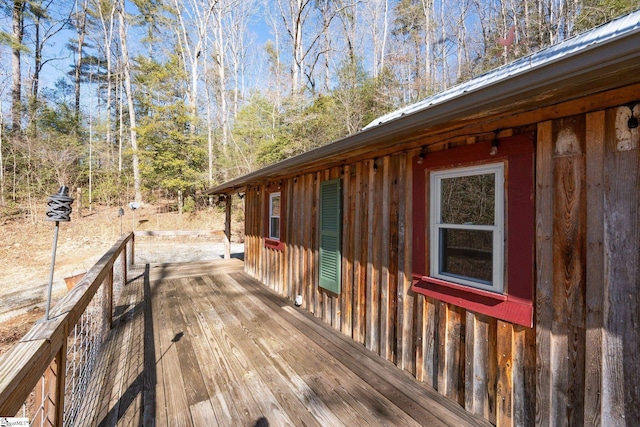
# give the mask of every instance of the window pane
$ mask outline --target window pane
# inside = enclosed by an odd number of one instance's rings
[[[270,233],[270,238],[279,239],[280,239],[280,218],[278,217],[271,217],[270,222],[271,220]]]
[[[273,194],[271,197],[271,216],[280,216],[280,194]]]
[[[493,271],[492,267],[493,261],[493,231],[474,230],[448,229],[444,228],[440,230],[441,256],[440,274],[459,276],[488,283],[492,283]]]
[[[441,179],[441,222],[445,224],[463,224],[494,225],[495,219],[495,173],[465,176],[446,178]]]

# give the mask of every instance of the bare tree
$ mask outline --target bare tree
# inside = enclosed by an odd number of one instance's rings
[[[213,137],[214,119],[211,109],[211,104],[215,101],[216,111],[216,123],[220,133],[220,143],[224,159],[228,157],[228,147],[230,140],[230,125],[231,117],[237,114],[239,104],[241,80],[246,61],[246,35],[250,16],[255,7],[255,1],[225,0],[217,3],[213,10],[213,16],[209,23],[210,29],[208,33],[212,35],[211,63],[209,56],[205,54],[205,79],[207,99],[207,129],[209,153],[209,180],[213,180]],[[211,98],[211,89],[215,95]],[[212,72],[208,69],[211,64]],[[225,169],[224,177],[227,178]],[[229,106],[231,102],[231,112]]]
[[[434,40],[435,36],[434,31],[434,0],[421,0],[422,11],[424,22],[424,41],[425,45],[424,60],[424,69],[425,77],[424,79],[427,91],[433,90],[435,86],[435,80],[436,76],[434,64]]]
[[[12,10],[12,92],[12,133],[18,135],[21,129],[22,107],[21,94],[22,90],[21,61],[21,53],[24,48],[23,44],[24,26],[24,22],[25,0],[14,0]]]
[[[131,62],[129,56],[127,41],[127,32],[125,20],[125,0],[118,0],[118,11],[120,44],[122,59],[122,71],[124,79],[124,84],[128,103],[130,135],[130,140],[132,151],[132,166],[134,178],[134,200],[139,203],[142,203],[141,183],[139,165],[139,159],[137,142],[136,119],[136,115],[134,106],[132,85],[131,80]]]
[[[311,0],[278,0],[277,2],[279,9],[281,18],[287,32],[291,40],[291,53],[292,55],[290,67],[291,77],[291,89],[292,93],[296,93],[301,85],[301,77],[304,65],[303,48],[303,27],[311,7]]]
[[[378,77],[382,72],[385,66],[385,60],[387,53],[387,43],[389,32],[389,0],[372,0],[364,3],[364,17],[371,39],[371,67],[373,76]]]
[[[355,72],[359,62],[362,58],[359,52],[363,51],[362,47],[362,43],[358,36],[359,26],[359,10],[358,6],[359,0],[335,0],[333,1],[325,0],[326,5],[322,8],[323,21],[326,43],[324,50],[320,53],[325,57],[325,90],[329,93],[332,77],[332,73],[330,61],[330,56],[332,53],[332,45],[333,39],[343,40],[346,45],[342,47],[346,52],[346,60],[352,72]],[[336,36],[335,31],[331,31],[330,23],[334,16],[338,17],[342,27],[342,33]]]
[[[4,127],[4,118],[2,104],[0,101],[0,207],[6,206],[5,195],[5,178],[4,171],[3,148],[3,141],[4,135],[3,131]]]
[[[44,1],[37,1],[33,0],[28,3],[28,11],[33,23],[33,37],[34,55],[33,72],[31,78],[31,88],[29,104],[29,124],[30,128],[33,133],[37,132],[34,118],[38,104],[39,95],[40,75],[45,65],[49,62],[59,58],[52,58],[44,59],[43,54],[43,50],[50,40],[64,29],[69,24],[70,10],[64,12],[64,5],[58,3],[53,0]]]
[[[106,100],[106,113],[105,122],[106,132],[105,139],[108,145],[111,146],[112,140],[112,126],[111,122],[112,116],[113,69],[112,58],[113,53],[112,51],[114,34],[115,18],[116,8],[112,2],[107,0],[93,0],[93,8],[92,12],[97,18],[102,36],[103,46],[106,63],[107,81]],[[122,164],[121,149],[119,151],[119,166],[118,171],[120,172],[122,168]]]
[[[272,87],[274,94],[275,92],[276,99],[274,104],[278,107],[281,105],[281,99],[280,95],[286,85],[283,75],[283,64],[281,63],[282,45],[280,29],[277,17],[271,14],[269,9],[267,13],[267,18],[272,29],[275,40],[273,41],[268,41],[265,45],[265,49],[267,56],[267,60],[269,64],[269,74],[272,80]]]
[[[249,55],[248,50],[253,40],[249,37],[248,26],[252,17],[252,13],[257,7],[257,0],[243,0],[241,1],[236,1],[230,11],[226,34],[228,41],[228,51],[230,66],[232,73],[231,77],[233,86],[232,93],[232,116],[236,118],[241,100],[241,94],[245,89],[244,78],[245,72],[249,64]]]
[[[227,84],[226,67],[226,41],[224,35],[226,33],[223,24],[223,18],[227,11],[235,6],[230,4],[230,8],[220,7],[214,7],[214,33],[215,35],[213,56],[217,79],[216,101],[218,109],[218,118],[221,131],[221,143],[224,157],[227,157],[228,134],[229,136],[228,113],[226,89]]]
[[[322,36],[337,14],[333,13],[323,19],[311,14],[317,10],[312,0],[277,0],[278,11],[286,32],[290,38],[291,58],[291,88],[292,94],[298,94],[302,88],[302,79],[306,73],[307,79],[313,87],[314,69],[318,59],[318,55],[309,61]]]
[[[207,177],[209,186],[213,186],[214,153],[214,132],[212,108],[211,85],[208,78],[209,73],[208,72],[209,67],[208,62],[208,55],[205,55],[203,63],[205,71],[205,92],[206,112],[207,138],[208,160],[208,173]],[[209,202],[211,206],[214,200],[210,198]]]
[[[323,45],[322,50],[316,53],[317,57],[323,56],[323,65],[324,71],[322,74],[323,86],[322,90],[324,93],[328,93],[330,89],[331,75],[331,55],[333,38],[327,21],[331,19],[331,9],[334,5],[335,2],[328,0],[319,0],[316,5],[320,12],[322,17],[323,27],[322,41]],[[348,36],[351,34],[346,34],[346,40],[347,46],[352,47],[352,39]],[[345,17],[343,24],[348,26],[349,17]]]
[[[75,92],[75,108],[76,120],[79,120],[80,116],[81,75],[83,60],[83,56],[84,42],[86,34],[87,13],[88,5],[88,0],[80,0],[80,4],[78,4],[78,0],[76,0],[74,25],[78,37],[75,55],[76,55],[74,74]]]
[[[180,43],[180,48],[183,54],[184,64],[191,76],[189,101],[191,106],[193,118],[197,117],[197,102],[200,58],[202,54],[207,54],[207,52],[203,52],[207,35],[208,24],[218,0],[173,0],[174,13],[178,21],[177,31]],[[195,132],[194,125],[191,132]]]

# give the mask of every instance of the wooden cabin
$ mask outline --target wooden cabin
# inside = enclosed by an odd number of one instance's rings
[[[636,12],[378,119],[360,132],[210,189],[209,194],[243,198],[245,213],[245,272],[353,339],[465,408],[498,426],[557,425],[640,425],[640,147],[640,12]]]

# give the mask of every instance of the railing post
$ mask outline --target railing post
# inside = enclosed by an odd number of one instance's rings
[[[135,253],[135,234],[132,230],[132,235],[131,239],[129,243],[130,247],[130,254],[129,265],[132,266],[135,264],[135,259],[134,261]]]
[[[122,273],[123,281],[122,285],[124,286],[127,284],[128,262],[127,250],[129,242],[126,243],[121,255],[122,257],[121,263],[122,265]]]
[[[104,288],[103,291],[103,315],[104,323],[108,332],[112,327],[113,315],[113,288],[114,276],[113,265],[112,263],[104,282],[103,283]]]
[[[66,368],[67,352],[67,341],[68,331],[67,331],[63,340],[62,345],[54,361],[57,370],[56,381],[56,397],[55,420],[55,426],[63,426],[64,417],[65,395]]]
[[[32,425],[47,426],[55,427],[64,425],[63,424],[66,370],[67,341],[66,337],[62,340],[61,347],[47,369],[46,369],[36,387],[35,403],[41,402],[41,410],[33,421]]]
[[[231,213],[232,197],[231,193],[226,195],[225,218],[225,230],[224,235],[225,233],[224,250],[224,259],[231,259],[231,245],[230,241],[231,235]]]

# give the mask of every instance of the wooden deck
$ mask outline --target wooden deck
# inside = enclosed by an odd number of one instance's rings
[[[275,294],[242,271],[242,261],[231,260],[184,264],[139,266],[131,272],[132,281],[125,287],[116,310],[118,317],[102,351],[77,424],[102,426],[129,425],[190,426],[362,426],[366,425],[439,426],[489,425],[486,421],[466,413],[461,407],[420,383],[411,376]]]

